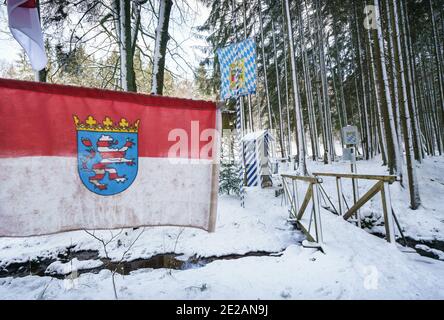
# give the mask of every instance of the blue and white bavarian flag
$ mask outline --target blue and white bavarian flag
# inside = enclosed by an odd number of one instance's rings
[[[256,45],[253,39],[246,39],[246,40],[218,50],[218,54],[221,71],[221,99],[225,100],[231,98],[252,94],[256,93]]]

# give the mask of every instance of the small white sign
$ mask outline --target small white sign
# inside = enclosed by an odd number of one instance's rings
[[[349,145],[357,145],[359,142],[359,132],[357,127],[355,126],[347,126],[342,129],[344,144]]]
[[[342,160],[347,161],[352,161],[352,149],[350,148],[343,148],[343,153]]]

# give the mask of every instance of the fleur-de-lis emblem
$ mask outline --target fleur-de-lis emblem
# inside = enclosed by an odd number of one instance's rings
[[[87,121],[86,119],[86,124],[88,124],[90,126],[95,126],[93,125],[97,124],[97,122],[92,116],[88,116]]]
[[[126,127],[124,128],[128,127],[129,123],[128,122],[125,118],[122,118],[119,124],[121,127]]]
[[[113,124],[112,120],[108,117],[105,117],[105,120],[103,121],[103,125],[107,127],[111,127]]]

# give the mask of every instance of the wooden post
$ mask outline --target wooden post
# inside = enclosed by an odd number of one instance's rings
[[[318,191],[318,184],[316,183],[311,185],[312,187],[312,198],[314,210],[314,221],[315,225],[316,241],[319,245],[323,245],[323,237],[321,225],[320,209]]]
[[[289,204],[288,203],[287,197],[289,196],[287,192],[286,186],[286,182],[285,178],[282,178],[282,182],[284,193],[283,197],[284,196],[285,205]]]
[[[393,217],[392,212],[391,199],[390,194],[389,185],[386,181],[382,186],[381,191],[382,202],[384,217],[386,233],[386,240],[391,243],[396,243],[395,230]]]
[[[294,183],[295,191],[296,203],[295,201],[296,207],[296,211],[299,211],[300,209],[299,198],[298,189],[298,185],[297,180],[294,180],[293,183]]]
[[[351,170],[352,174],[357,174],[356,155],[356,150],[355,146],[351,146],[350,148],[352,153],[351,158],[352,156],[351,163]],[[359,198],[358,181],[353,178],[352,181],[353,192],[354,204],[356,204],[356,203]],[[360,229],[361,227],[360,210],[357,210],[356,212],[357,224]]]
[[[338,195],[339,211],[340,216],[342,217],[344,213],[344,204],[342,194],[342,181],[340,177],[337,177],[336,179],[337,191]]]
[[[304,214],[307,207],[309,203],[310,199],[312,199],[313,192],[314,186],[315,184],[310,183],[303,201],[302,205],[299,209],[298,213],[297,218],[298,221],[302,219],[303,214]]]
[[[347,220],[351,217],[365,204],[374,196],[380,191],[381,191],[383,186],[383,182],[379,181],[364,195],[352,206],[344,216],[343,219]]]

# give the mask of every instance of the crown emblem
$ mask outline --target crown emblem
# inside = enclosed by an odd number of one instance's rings
[[[79,118],[75,115],[73,116],[76,129],[77,131],[81,130],[82,131],[109,132],[118,132],[133,133],[137,133],[138,131],[140,120],[136,120],[133,124],[130,124],[125,118],[121,118],[118,123],[114,123],[109,117],[105,117],[102,122],[97,121],[92,115],[88,116],[85,122],[81,122]]]

